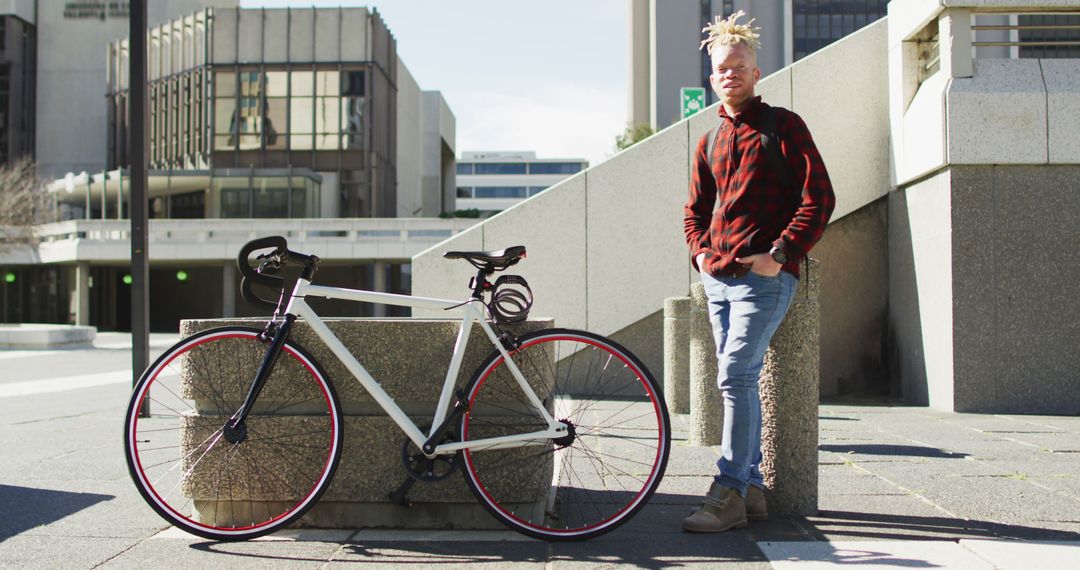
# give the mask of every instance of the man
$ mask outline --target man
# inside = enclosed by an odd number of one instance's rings
[[[724,398],[723,442],[717,473],[701,507],[683,521],[683,529],[692,532],[719,532],[746,526],[748,519],[767,519],[761,471],[761,417],[758,380],[767,346],[791,304],[797,286],[800,263],[821,236],[836,203],[826,169],[803,120],[793,112],[765,104],[754,92],[761,73],[756,64],[757,35],[751,25],[735,23],[744,14],[741,10],[726,20],[719,17],[702,31],[710,34],[701,46],[709,49],[712,71],[709,81],[721,101],[719,126],[702,137],[697,146],[688,201],[684,210],[684,229],[694,267],[699,270],[707,294],[718,359],[718,386]]]

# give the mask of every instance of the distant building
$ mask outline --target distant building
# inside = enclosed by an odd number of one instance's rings
[[[148,43],[148,147],[152,331],[175,331],[178,318],[252,315],[252,309],[239,300],[234,258],[241,243],[258,235],[286,234],[296,248],[308,248],[323,259],[319,277],[325,283],[397,292],[408,291],[410,256],[459,230],[463,223],[436,219],[455,208],[455,119],[439,91],[423,91],[397,55],[395,38],[377,11],[360,8],[237,9],[235,0],[150,0]],[[0,248],[0,322],[72,322],[123,331],[130,326],[128,219],[130,208],[128,2],[15,2],[0,3],[0,103],[0,149],[5,160],[31,155],[54,197],[56,223],[40,227],[43,242],[36,248]],[[386,314],[382,307],[341,303],[328,310],[327,315],[357,316]]]
[[[680,91],[681,87],[705,87],[708,105],[717,101],[709,83],[710,63],[707,53],[699,48],[703,27],[717,15],[726,17],[742,9],[755,21],[753,25],[761,28],[762,46],[757,55],[758,65],[764,77],[885,16],[888,0],[851,0],[842,2],[823,0],[705,0],[694,2],[655,0],[628,0],[630,4],[630,51],[631,55],[629,121],[635,124],[649,124],[659,130],[681,120]]]
[[[526,198],[533,196],[568,177],[588,168],[588,162],[583,159],[538,159],[533,151],[511,152],[475,152],[465,151],[457,164],[457,206],[458,210],[477,209],[485,217],[506,209]]]

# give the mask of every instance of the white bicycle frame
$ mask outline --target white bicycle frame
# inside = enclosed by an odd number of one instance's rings
[[[285,312],[303,319],[417,447],[422,449],[424,444],[446,417],[463,358],[472,324],[477,322],[504,359],[507,367],[532,405],[548,425],[548,429],[523,434],[439,444],[429,457],[452,454],[460,450],[481,447],[485,449],[511,448],[543,444],[567,434],[565,424],[559,422],[548,412],[485,319],[476,306],[480,301],[472,298],[465,302],[353,289],[314,285],[302,278],[297,281]],[[424,434],[383,389],[378,381],[363,367],[306,302],[307,296],[428,309],[438,309],[462,314],[462,322],[432,423],[432,433]]]

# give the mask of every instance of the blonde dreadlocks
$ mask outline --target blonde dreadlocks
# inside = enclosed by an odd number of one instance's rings
[[[751,19],[745,24],[736,24],[737,20],[746,15],[744,11],[740,10],[725,19],[717,15],[714,22],[707,25],[702,29],[702,33],[708,33],[708,37],[703,40],[699,49],[707,49],[707,53],[711,55],[714,48],[725,45],[734,45],[742,43],[755,51],[760,48],[759,34],[755,32],[761,29],[750,27],[756,19]]]

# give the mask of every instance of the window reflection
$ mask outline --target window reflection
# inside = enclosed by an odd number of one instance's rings
[[[363,148],[364,143],[365,72],[360,70],[337,71],[333,70],[300,71],[270,70],[264,72],[245,70],[238,72],[215,72],[215,99],[213,103],[214,129],[214,149],[219,150],[331,150]]]

